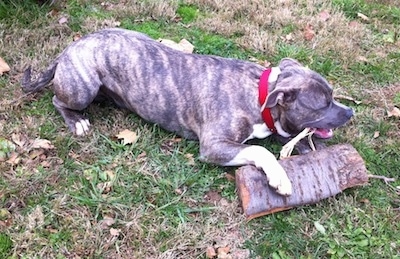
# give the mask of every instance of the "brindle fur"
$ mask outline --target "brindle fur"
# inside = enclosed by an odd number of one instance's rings
[[[263,124],[258,101],[258,84],[260,76],[265,68],[257,64],[240,60],[203,55],[187,54],[170,48],[153,40],[141,33],[120,29],[108,29],[90,34],[71,44],[39,77],[37,81],[31,82],[30,68],[26,71],[22,83],[24,91],[31,92],[38,91],[52,80],[54,85],[54,105],[61,114],[72,132],[77,132],[76,124],[84,119],[80,112],[96,99],[109,98],[119,106],[135,112],[144,119],[189,139],[198,139],[200,143],[200,152],[202,160],[222,165],[238,165],[244,163],[252,163],[251,158],[235,160],[248,145],[243,143],[252,134],[254,125]],[[283,130],[291,135],[298,133],[306,127],[334,128],[343,125],[352,115],[351,109],[335,102],[332,97],[332,88],[319,74],[302,66],[294,60],[284,58],[279,65],[282,72],[275,84],[271,86],[267,103],[275,120],[279,122]],[[275,161],[270,161],[276,168],[279,164]]]

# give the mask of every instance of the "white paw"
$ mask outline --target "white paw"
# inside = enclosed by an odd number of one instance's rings
[[[87,134],[89,131],[90,124],[88,119],[83,119],[75,123],[75,131],[76,135],[81,136]]]
[[[284,170],[279,166],[280,168],[272,174],[267,174],[267,176],[269,180],[269,185],[275,189],[280,194],[286,196],[290,196],[292,193],[292,185]]]

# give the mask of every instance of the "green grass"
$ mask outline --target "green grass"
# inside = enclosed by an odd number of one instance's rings
[[[236,27],[232,33],[217,29],[206,19],[226,17],[251,22],[251,5],[234,3],[221,7],[201,1],[147,1],[145,6],[119,5],[119,1],[111,1],[107,9],[98,1],[60,1],[59,16],[47,16],[53,7],[36,5],[34,1],[9,1],[0,3],[0,29],[7,28],[0,35],[4,48],[0,48],[0,56],[10,63],[12,71],[0,78],[0,158],[8,159],[15,151],[20,159],[16,164],[0,163],[0,228],[0,258],[66,258],[70,257],[95,258],[114,258],[121,256],[132,258],[205,258],[205,248],[211,246],[231,246],[232,258],[240,258],[237,253],[247,248],[252,258],[397,258],[400,250],[398,185],[400,148],[398,118],[387,118],[387,110],[394,105],[400,106],[399,83],[399,7],[374,1],[351,0],[333,0],[334,8],[346,17],[345,24],[353,20],[358,21],[368,37],[356,39],[354,47],[364,59],[355,58],[353,49],[334,49],[339,37],[321,25],[315,30],[326,30],[331,46],[323,46],[302,40],[302,19],[310,21],[322,10],[306,10],[306,2],[288,7],[295,19],[283,20],[285,13],[281,13],[282,23],[260,24],[260,30],[271,29],[271,33],[281,32],[271,49],[252,48],[249,32]],[[356,115],[349,124],[338,130],[329,144],[351,143],[363,158],[370,174],[397,178],[387,184],[382,180],[371,178],[368,185],[347,190],[343,193],[318,203],[266,216],[246,222],[239,208],[234,184],[225,174],[233,174],[235,169],[206,164],[198,160],[198,142],[182,139],[142,120],[138,116],[105,104],[94,104],[85,111],[94,127],[88,137],[77,137],[70,134],[61,117],[51,105],[52,92],[48,90],[20,99],[19,80],[26,65],[33,63],[35,71],[48,64],[72,39],[76,32],[84,34],[99,28],[111,20],[120,22],[120,27],[143,32],[154,38],[166,38],[178,41],[184,37],[194,45],[196,53],[243,59],[256,58],[276,65],[282,57],[292,57],[325,76],[333,85],[336,92],[363,102],[358,104],[348,100],[339,100],[355,109]],[[36,156],[33,150],[26,150],[12,143],[12,134],[21,134],[31,140],[38,138],[48,139],[55,147]],[[124,129],[135,131],[139,137],[135,144],[124,145],[114,136]],[[271,139],[251,142],[267,146],[276,155],[282,147]],[[57,19],[68,15],[68,23],[60,26]],[[358,11],[368,16],[370,21],[362,21],[357,16]],[[281,39],[290,33],[296,41]],[[205,198],[211,193],[217,196],[214,200]],[[110,218],[114,221],[109,226],[104,221]],[[111,229],[118,230],[120,234],[112,235]]]

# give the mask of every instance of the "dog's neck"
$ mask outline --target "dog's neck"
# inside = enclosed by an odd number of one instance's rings
[[[261,113],[263,120],[268,128],[272,133],[279,133],[275,125],[275,122],[271,114],[271,112],[269,108],[265,108],[266,101],[268,96],[268,93],[274,89],[275,88],[275,84],[279,75],[282,71],[277,67],[272,67],[272,68],[265,70],[261,76],[259,84],[259,100],[261,107]]]

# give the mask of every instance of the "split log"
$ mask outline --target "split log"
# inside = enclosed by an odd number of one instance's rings
[[[331,146],[321,150],[311,152],[304,155],[294,156],[278,161],[286,171],[293,187],[293,192],[291,196],[285,197],[277,194],[275,190],[268,185],[267,179],[264,173],[253,166],[244,166],[239,168],[236,172],[236,184],[244,212],[246,216],[249,220],[257,217],[289,209],[303,205],[316,203],[321,200],[335,195],[348,188],[364,184],[368,182],[368,176],[364,161],[355,149],[350,144],[340,144]]]

